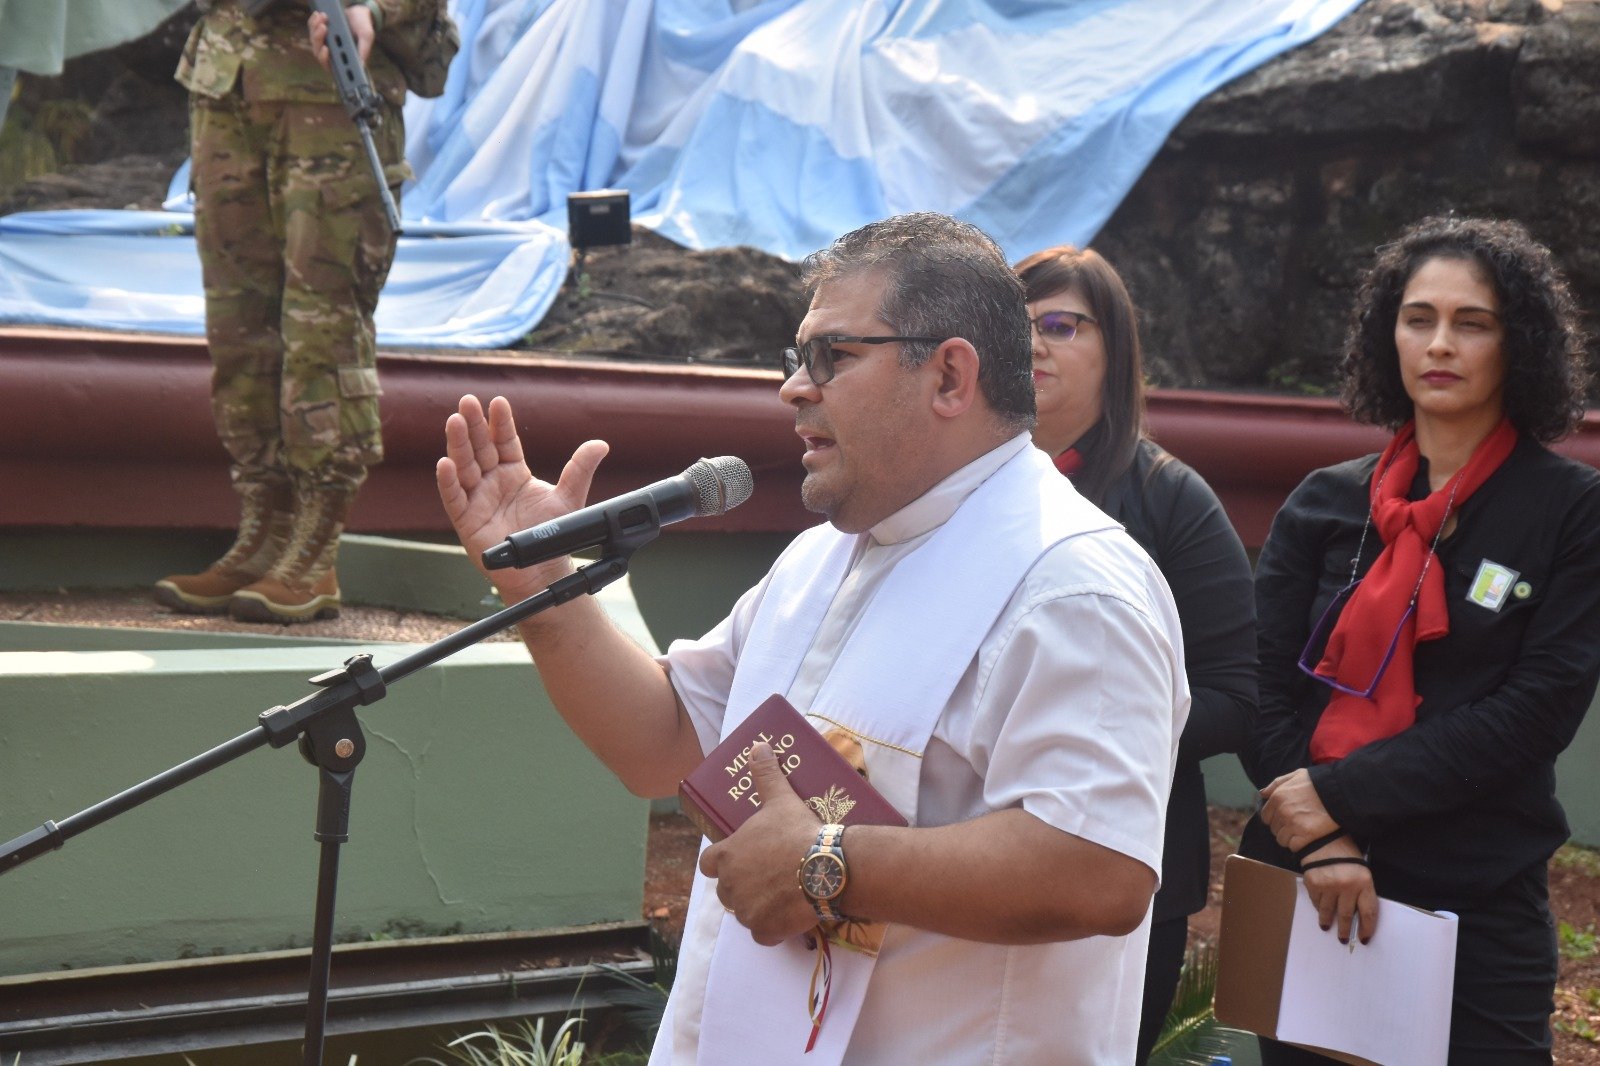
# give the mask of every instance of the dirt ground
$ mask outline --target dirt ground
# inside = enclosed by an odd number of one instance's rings
[[[381,608],[346,606],[340,617],[292,628],[237,622],[224,617],[174,614],[155,604],[142,589],[108,591],[58,591],[51,593],[0,593],[0,620],[66,623],[215,632],[238,631],[379,640],[434,641],[462,628],[461,620]],[[1600,852],[1568,846],[1549,864],[1552,911],[1568,930],[1562,937],[1563,954],[1554,1018],[1557,1066],[1600,1066]],[[643,915],[675,938],[681,930],[700,839],[694,827],[679,814],[657,813],[651,817],[645,878]],[[1214,941],[1219,931],[1222,861],[1235,850],[1245,815],[1229,808],[1211,809],[1213,876],[1210,905],[1191,920],[1191,942]],[[495,639],[516,639],[508,633]]]

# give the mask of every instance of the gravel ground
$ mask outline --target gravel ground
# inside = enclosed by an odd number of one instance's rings
[[[0,592],[0,620],[208,632],[242,632],[263,635],[334,638],[375,641],[434,642],[467,626],[466,621],[418,612],[347,604],[337,618],[292,625],[242,622],[225,615],[190,615],[173,612],[155,603],[146,588],[113,590],[58,590],[51,592]],[[516,640],[514,631],[489,638],[495,640]]]

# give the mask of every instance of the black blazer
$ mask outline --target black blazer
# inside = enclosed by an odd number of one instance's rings
[[[1376,888],[1384,896],[1431,908],[1468,907],[1548,858],[1568,837],[1567,821],[1554,792],[1554,761],[1575,735],[1600,679],[1600,473],[1524,439],[1496,472],[1458,508],[1457,528],[1439,543],[1437,565],[1443,566],[1450,628],[1447,637],[1417,645],[1414,684],[1421,699],[1415,724],[1399,735],[1370,743],[1338,761],[1311,768],[1312,782],[1332,818],[1368,847]],[[1250,762],[1257,785],[1309,763],[1307,746],[1331,691],[1296,668],[1315,620],[1347,580],[1367,515],[1367,490],[1377,455],[1312,472],[1276,516],[1256,569],[1261,667],[1261,712]],[[1475,579],[1486,562],[1516,571],[1516,583],[1492,609],[1468,598]],[[1247,827],[1245,851],[1293,867],[1257,820]],[[1383,545],[1373,530],[1360,551],[1359,573],[1367,572]],[[1412,499],[1428,492],[1426,463],[1412,489]]]
[[[1250,737],[1256,713],[1256,634],[1251,572],[1248,557],[1217,496],[1196,472],[1148,440],[1141,440],[1129,469],[1110,487],[1101,508],[1118,520],[1155,561],[1172,591],[1182,627],[1186,670],[1192,699],[1189,717],[1182,733],[1166,822],[1161,887],[1154,900],[1154,922],[1193,914],[1205,907],[1209,880],[1209,832],[1201,759],[1242,749]]]

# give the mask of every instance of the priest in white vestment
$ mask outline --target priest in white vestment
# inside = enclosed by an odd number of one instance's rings
[[[909,827],[821,825],[762,748],[751,760],[762,809],[729,838],[703,850],[673,992],[651,1063],[994,1063],[1123,1066],[1134,1058],[1151,896],[1157,886],[1165,802],[1188,699],[1177,614],[1159,571],[1117,524],[1082,499],[1029,442],[1033,418],[1032,341],[1021,290],[999,249],[976,228],[936,214],[898,216],[851,232],[805,264],[812,304],[786,361],[780,396],[793,410],[806,473],[802,501],[829,521],[801,535],[714,631],[653,658],[627,640],[588,597],[537,616],[520,627],[551,699],[580,738],[638,795],[666,796],[746,714],[774,692],[785,695],[821,731],[849,738],[870,780],[904,814]],[[507,401],[465,398],[447,425],[448,456],[439,465],[440,496],[474,559],[511,533],[582,507],[605,444],[580,445],[555,485],[531,478]],[[847,919],[886,925],[877,956],[836,948],[812,933]],[[523,599],[571,570],[566,561],[494,575],[507,602]]]

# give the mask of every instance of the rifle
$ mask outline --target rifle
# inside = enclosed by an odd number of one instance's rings
[[[342,102],[361,137],[371,171],[379,189],[390,230],[397,236],[403,232],[399,212],[385,179],[383,167],[374,143],[372,130],[381,120],[379,98],[371,86],[344,11],[343,0],[312,0],[313,9],[327,16],[327,40],[331,70]]]

